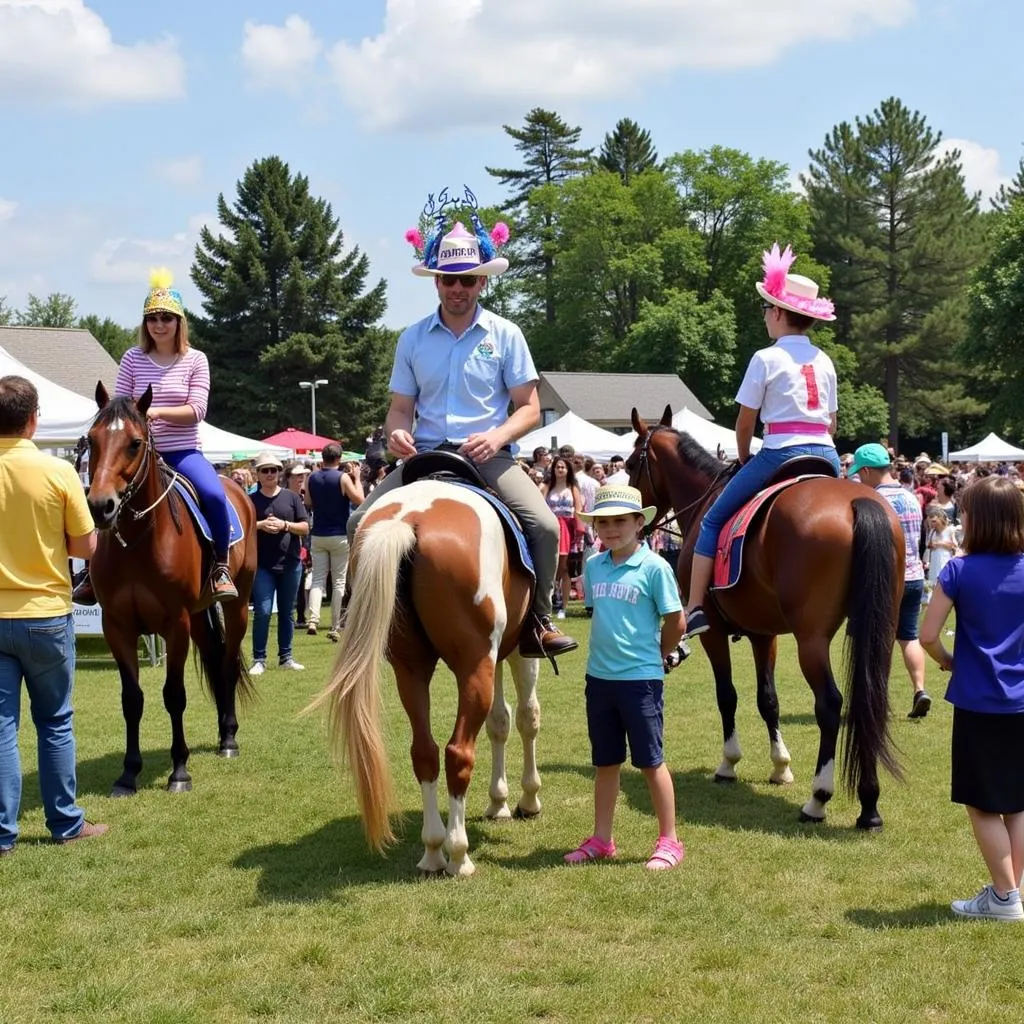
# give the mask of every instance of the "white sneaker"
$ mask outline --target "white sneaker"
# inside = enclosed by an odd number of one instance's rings
[[[281,663],[278,667],[283,670],[298,671],[303,671],[306,667],[293,659],[289,659],[288,661]]]
[[[952,902],[951,907],[955,915],[968,918],[1008,921],[1017,921],[1024,920],[1024,908],[1021,901],[1019,890],[1011,890],[1006,900],[998,899],[991,885],[986,885],[974,898],[967,900],[957,900]]]
[[[565,611],[560,609],[555,613],[555,618],[559,620],[565,620],[566,616]]]
[[[256,661],[249,667],[249,676],[254,677],[261,676],[266,671],[265,664],[261,661]]]

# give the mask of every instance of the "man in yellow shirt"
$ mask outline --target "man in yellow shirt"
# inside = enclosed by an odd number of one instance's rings
[[[24,678],[38,737],[38,773],[47,826],[57,844],[104,834],[108,826],[86,822],[82,809],[76,805],[77,784],[71,701],[75,664],[75,641],[72,616],[68,557],[90,558],[97,540],[82,485],[70,464],[39,451],[32,441],[39,417],[37,388],[21,376],[0,377],[0,561],[0,856],[11,853],[17,838],[22,782],[17,736],[20,718],[21,683]]]

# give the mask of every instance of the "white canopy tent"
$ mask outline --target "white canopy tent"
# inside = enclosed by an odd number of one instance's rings
[[[289,459],[294,457],[294,451],[287,447],[268,445],[257,440],[234,434],[216,427],[205,421],[199,424],[200,440],[202,451],[208,460],[214,463],[224,463],[250,459],[263,451],[271,451],[281,459]]]
[[[34,384],[39,394],[40,417],[34,440],[43,447],[73,446],[82,435],[86,433],[96,413],[96,407],[94,402],[51,381],[23,364],[4,349],[0,347],[0,376],[15,375],[23,377]]]
[[[524,456],[529,457],[534,449],[541,446],[550,447],[554,443],[556,448],[568,444],[573,446],[577,453],[591,456],[602,461],[617,455],[627,456],[634,446],[629,438],[596,426],[569,411],[560,418],[525,435],[517,442]]]
[[[720,445],[728,459],[735,459],[738,454],[735,430],[721,426],[700,416],[685,407],[671,417],[673,427],[688,434],[710,453],[716,454]],[[762,441],[756,437],[751,440],[751,453],[757,452],[762,446]]]
[[[948,460],[962,462],[987,462],[1020,461],[1024,460],[1024,449],[1016,447],[1002,440],[993,432],[977,443],[967,448],[948,453]]]

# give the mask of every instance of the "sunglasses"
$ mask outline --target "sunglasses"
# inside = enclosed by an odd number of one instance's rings
[[[774,304],[766,302],[762,302],[761,307],[763,312],[765,312],[776,308]]]
[[[257,470],[261,474],[277,474],[279,471],[277,467],[264,467]]]
[[[468,289],[475,287],[482,277],[476,275],[453,275],[445,274],[440,276],[441,284],[446,287],[452,287],[457,283]]]
[[[149,323],[153,322],[170,323],[177,321],[179,319],[176,315],[169,313],[153,313],[151,314],[146,314],[144,317],[145,322]]]

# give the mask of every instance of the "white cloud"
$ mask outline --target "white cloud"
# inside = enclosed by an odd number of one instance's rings
[[[939,156],[954,150],[960,150],[961,156],[960,160],[966,188],[969,195],[980,191],[983,202],[992,198],[1002,185],[1008,185],[1013,177],[1004,171],[1000,155],[997,150],[973,141],[962,139],[944,139],[938,151]]]
[[[294,13],[286,18],[283,27],[245,21],[242,56],[251,83],[262,88],[282,88],[294,92],[303,82],[314,66],[322,48],[322,43],[316,36],[309,22]]]
[[[177,97],[184,94],[185,66],[174,39],[125,45],[115,42],[103,19],[80,0],[0,0],[0,98],[23,103],[28,99],[78,106],[104,102],[138,102]]]
[[[201,181],[203,174],[203,158],[197,155],[173,159],[159,165],[156,170],[159,176],[171,184],[180,187],[187,187],[195,185]]]
[[[632,0],[626,16],[619,0],[387,0],[383,32],[354,45],[342,40],[327,55],[343,95],[372,128],[433,128],[487,122],[516,114],[534,103],[549,106],[576,99],[617,95],[648,79],[679,69],[733,69],[769,65],[786,52],[821,41],[838,41],[906,23],[916,12],[916,0],[832,0],[823,16],[820,0],[680,0]]]
[[[8,220],[12,218],[18,206],[16,202],[4,199],[0,196],[0,223]]]

